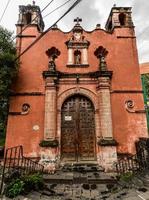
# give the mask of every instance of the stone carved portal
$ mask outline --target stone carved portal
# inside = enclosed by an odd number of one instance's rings
[[[79,95],[69,97],[63,104],[62,107],[61,128],[61,155],[62,161],[72,161],[76,162],[83,161],[90,161],[95,160],[95,114],[94,107],[91,101],[87,98],[83,96]]]

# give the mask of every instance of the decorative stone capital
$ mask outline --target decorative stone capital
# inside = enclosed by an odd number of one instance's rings
[[[55,90],[56,86],[57,78],[55,77],[56,78],[51,77],[47,77],[46,79],[45,86],[47,90],[50,89],[54,88]]]
[[[111,83],[110,78],[108,77],[99,77],[98,80],[99,81],[97,89],[110,89]]]

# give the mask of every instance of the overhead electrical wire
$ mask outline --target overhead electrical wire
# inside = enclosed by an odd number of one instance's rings
[[[48,9],[48,6],[55,0],[51,0],[41,11],[41,14],[47,7]]]
[[[51,14],[59,9],[64,6],[71,1],[73,0],[67,0],[66,2],[57,7],[52,11],[44,16],[42,17],[45,18]]]
[[[24,56],[24,52],[25,53],[34,45],[45,35],[48,31],[62,19],[74,8],[83,0],[76,0],[66,12],[54,23],[42,33],[41,34],[38,38],[33,41],[25,50],[21,53],[20,54],[16,59],[17,61],[23,54]]]
[[[5,8],[2,14],[0,20],[0,24],[5,14],[9,4],[11,0],[8,0]]]

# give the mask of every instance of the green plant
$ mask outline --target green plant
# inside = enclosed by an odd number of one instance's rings
[[[49,147],[54,148],[59,146],[59,141],[55,139],[56,140],[48,140],[50,141],[42,140],[39,145],[39,146],[44,147]]]
[[[8,111],[9,103],[9,98],[11,91],[11,85],[13,80],[16,76],[18,69],[18,61],[16,61],[16,49],[14,44],[12,40],[12,33],[8,31],[0,26],[0,112],[0,137],[5,137],[6,128],[7,122]]]
[[[39,174],[31,174],[27,175],[20,177],[15,180],[15,177],[13,177],[10,181],[10,178],[8,183],[8,181],[4,182],[6,183],[6,186],[4,192],[6,196],[6,197],[13,198],[21,194],[27,194],[31,191],[33,190],[37,191],[38,190],[42,190],[44,188],[44,184],[42,176]]]
[[[18,179],[17,179],[15,180],[14,180],[7,185],[5,189],[5,193],[6,197],[13,198],[17,196],[23,192],[24,188],[24,182],[22,180]]]
[[[0,146],[4,146],[5,144],[5,138],[0,138]]]
[[[134,176],[132,172],[126,172],[126,173],[120,176],[120,181],[129,182],[131,182]]]
[[[34,174],[32,175],[27,175],[22,178],[22,179],[24,183],[24,193],[27,193],[33,190],[37,191],[38,190],[43,189],[44,185],[43,181],[43,177],[39,174]]]

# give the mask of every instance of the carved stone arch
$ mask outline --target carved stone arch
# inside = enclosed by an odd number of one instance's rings
[[[58,96],[58,110],[60,111],[63,104],[65,100],[71,96],[78,94],[85,96],[90,99],[94,106],[95,112],[98,110],[98,100],[96,94],[89,90],[85,88],[79,87],[81,88],[77,88],[76,87],[69,89],[65,91]]]

